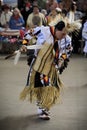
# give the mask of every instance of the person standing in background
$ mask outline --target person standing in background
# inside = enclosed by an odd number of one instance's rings
[[[9,28],[12,29],[18,29],[19,30],[23,28],[21,27],[23,27],[25,23],[22,15],[21,14],[19,9],[17,8],[16,7],[13,11],[13,15],[11,17],[9,21]]]
[[[43,13],[40,12],[38,5],[33,5],[33,12],[28,16],[27,21],[27,25],[25,25],[29,28],[31,28],[33,24],[32,21],[33,17],[35,16],[39,16],[41,18],[40,25],[41,26],[42,25],[46,25],[46,18]]]
[[[9,25],[8,25],[11,15],[12,17],[12,12],[10,11],[10,7],[8,5],[4,5],[3,8],[3,10],[1,14],[1,26],[5,28],[8,28]]]
[[[48,14],[53,10],[58,7],[58,4],[56,0],[47,0],[46,2],[46,6],[47,14]]]
[[[23,6],[21,10],[21,13],[25,22],[25,26],[26,26],[26,22],[29,14],[31,14],[33,10],[32,8],[32,4],[27,0],[25,0]]]
[[[69,12],[68,12],[67,16],[69,19],[70,24],[71,23],[82,18],[83,14],[81,12],[77,11],[77,7],[76,2],[72,2],[70,8]]]
[[[83,14],[79,11],[77,11],[77,3],[73,1],[71,4],[71,6],[69,12],[67,14],[68,19],[70,24],[72,24],[72,23],[80,21],[83,16]],[[81,44],[80,46],[81,42],[80,44],[81,34],[80,36],[81,32],[80,34],[81,30],[79,30],[79,33],[78,31],[77,36],[75,32],[72,33],[72,41],[73,49],[73,53],[79,53],[80,52]]]

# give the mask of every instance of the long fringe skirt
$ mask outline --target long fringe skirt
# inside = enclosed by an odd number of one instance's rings
[[[46,45],[42,48],[43,49],[39,51],[38,56],[32,67],[31,72],[29,79],[29,85],[25,87],[21,93],[20,94],[20,99],[24,100],[27,99],[31,102],[36,101],[40,102],[39,103],[39,107],[40,105],[41,107],[46,109],[50,109],[50,107],[56,103],[59,99],[60,93],[60,89],[62,85],[61,80],[60,80],[58,72],[53,63],[53,55],[52,53],[53,47],[47,44],[44,44]]]

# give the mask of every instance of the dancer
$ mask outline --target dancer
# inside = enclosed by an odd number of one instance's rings
[[[37,103],[39,115],[39,118],[46,120],[49,120],[50,118],[50,114],[49,112],[51,107],[55,104],[58,99],[59,101],[60,91],[61,86],[62,88],[62,83],[59,77],[59,47],[55,45],[59,45],[57,41],[62,39],[66,37],[67,32],[65,24],[63,21],[58,22],[55,26],[54,30],[48,26],[38,26],[38,25],[40,22],[40,17],[36,16],[32,19],[34,29],[28,31],[25,35],[25,39],[26,39],[30,42],[33,37],[36,38],[36,45],[40,45],[42,46],[41,49],[35,49],[35,50],[32,55],[31,59],[31,63],[29,57],[29,66],[30,66],[26,85],[22,92],[21,91],[20,97],[22,100],[29,99],[31,103],[34,99]],[[22,51],[27,49],[26,48],[25,46],[21,48]],[[67,58],[63,57],[61,57],[65,60]],[[29,56],[30,58],[30,55]]]

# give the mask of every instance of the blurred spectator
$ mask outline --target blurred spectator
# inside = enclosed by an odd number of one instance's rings
[[[87,57],[87,14],[85,17],[85,21],[83,25],[82,32],[82,38],[83,38],[85,42],[85,47],[84,45],[83,51],[86,57]]]
[[[42,13],[45,15],[43,16],[47,16],[47,11],[44,9],[42,9],[41,12]]]
[[[69,22],[72,23],[78,21],[76,20],[81,20],[82,16],[83,18],[83,13],[82,13],[79,11],[77,11],[77,6],[76,2],[72,2],[71,5],[70,9],[67,16],[69,18]],[[81,36],[81,31],[80,29],[78,33],[77,31],[77,35],[75,32],[76,32],[75,30],[72,34],[72,40],[73,52],[75,53],[79,53],[81,49],[81,42],[80,44]]]
[[[47,23],[49,24],[57,22],[61,19],[61,14],[62,10],[61,9],[57,7],[57,8],[52,10],[47,17]]]
[[[27,27],[31,28],[32,26],[32,18],[35,16],[39,16],[41,18],[40,27],[42,25],[46,25],[46,19],[43,13],[40,12],[38,5],[33,5],[33,12],[28,16],[27,21]]]
[[[46,3],[46,9],[48,14],[54,9],[58,7],[58,4],[56,0],[47,0]]]
[[[41,12],[45,17],[46,19],[45,18],[46,21],[46,25],[47,23],[47,13],[46,9],[42,9]]]
[[[58,6],[62,11],[63,8],[63,1],[61,0],[57,0]]]
[[[79,11],[77,11],[77,7],[76,2],[72,2],[71,5],[70,9],[67,16],[68,16],[69,20],[70,24],[71,23],[77,20],[82,18],[83,17],[83,13]]]
[[[33,6],[36,5],[38,5],[38,1],[37,0],[33,0]]]
[[[18,29],[18,30],[22,29],[23,25],[24,27],[24,23],[25,23],[23,18],[21,14],[19,9],[17,8],[16,7],[13,11],[13,15],[11,17],[9,21],[9,28],[12,29]]]
[[[10,11],[10,7],[8,5],[4,5],[3,8],[3,10],[1,14],[1,26],[7,28],[8,26],[9,21],[11,16],[12,16],[12,12]]]
[[[21,10],[21,13],[23,17],[25,22],[25,26],[26,26],[26,22],[29,14],[32,13],[33,9],[32,11],[32,4],[27,0],[25,0],[23,6]]]

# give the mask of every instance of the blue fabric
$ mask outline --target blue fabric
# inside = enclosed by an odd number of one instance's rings
[[[17,19],[18,20],[14,19],[13,15],[10,19],[9,24],[9,28],[12,29],[18,29],[18,30],[22,29],[22,28],[25,23],[24,19],[22,18],[24,17],[20,17]],[[19,24],[22,23],[22,25],[18,26],[16,25]]]
[[[62,2],[62,0],[57,0],[58,3]]]

